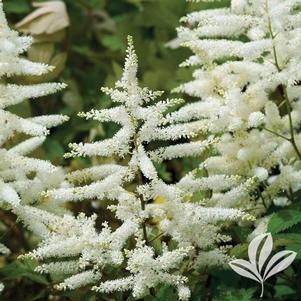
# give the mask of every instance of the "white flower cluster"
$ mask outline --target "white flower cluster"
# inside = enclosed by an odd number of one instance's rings
[[[8,205],[11,209],[21,204],[21,199],[23,203],[32,203],[36,201],[39,193],[48,187],[57,186],[62,180],[61,172],[48,162],[27,157],[27,154],[39,147],[43,142],[48,132],[48,128],[58,125],[67,119],[65,116],[58,115],[46,116],[41,116],[30,118],[23,118],[14,114],[9,111],[10,106],[18,104],[28,98],[34,98],[51,94],[63,88],[65,84],[50,83],[31,85],[20,85],[10,84],[10,77],[18,75],[40,75],[49,71],[52,68],[43,64],[31,62],[19,56],[30,47],[32,40],[30,37],[21,37],[14,31],[9,28],[2,7],[2,2],[0,2],[0,43],[1,47],[0,56],[0,206]],[[27,137],[25,141],[15,144],[12,139],[17,133],[22,133]]]
[[[58,273],[67,275],[64,281],[56,286],[60,289],[72,289],[93,284],[93,290],[104,293],[131,290],[134,297],[142,297],[160,284],[170,285],[176,287],[180,300],[187,300],[190,294],[186,277],[182,276],[177,267],[183,266],[184,259],[195,252],[195,258],[200,249],[203,253],[215,251],[216,257],[214,263],[227,260],[224,252],[218,248],[219,243],[229,241],[229,237],[221,234],[222,224],[240,220],[248,215],[237,209],[214,207],[197,202],[189,202],[193,194],[202,190],[213,190],[217,192],[234,189],[234,197],[244,193],[245,187],[240,177],[216,176],[205,178],[196,178],[193,171],[176,184],[166,184],[158,175],[155,164],[167,160],[189,156],[197,156],[216,143],[216,139],[210,138],[206,141],[188,141],[206,129],[203,121],[190,120],[190,112],[182,118],[178,118],[177,112],[167,112],[182,101],[175,99],[170,99],[163,101],[155,101],[162,93],[139,87],[137,76],[138,62],[131,38],[129,38],[126,61],[122,77],[114,89],[102,88],[103,92],[109,95],[115,104],[113,108],[80,113],[79,116],[101,122],[114,122],[120,125],[120,130],[111,138],[91,143],[70,144],[71,150],[66,157],[81,156],[120,157],[119,162],[94,166],[68,174],[66,187],[45,191],[45,197],[58,205],[67,201],[87,201],[100,202],[105,199],[113,202],[109,207],[120,221],[120,226],[114,230],[104,223],[99,232],[95,227],[95,216],[88,218],[81,214],[78,218],[66,215],[63,217],[51,216],[47,213],[38,213],[39,209],[27,207],[28,212],[23,211],[23,216],[35,216],[35,224],[29,224],[30,228],[44,237],[43,243],[29,255],[41,262],[37,270],[44,273]],[[122,278],[108,280],[107,270],[113,266],[121,267],[125,262],[129,275]],[[170,251],[166,246],[158,253],[152,245],[152,241],[159,238],[168,241],[173,240],[178,246]],[[161,141],[166,145],[154,149],[152,141]],[[165,199],[163,203],[154,203],[153,200],[160,197]],[[153,238],[158,228],[162,232],[158,237]],[[134,190],[128,188],[131,183],[136,184]]]
[[[61,170],[48,162],[28,157],[27,155],[41,145],[44,141],[48,133],[48,129],[60,124],[66,120],[65,116],[58,115],[46,116],[41,116],[30,118],[23,118],[15,114],[10,111],[10,106],[16,105],[29,98],[35,98],[51,94],[64,88],[65,84],[53,83],[48,83],[32,85],[18,85],[10,83],[13,76],[26,75],[40,75],[46,73],[52,69],[52,68],[44,64],[34,63],[20,56],[31,46],[32,40],[30,37],[20,37],[17,32],[10,29],[8,25],[4,14],[2,1],[0,1],[0,208],[4,210],[11,210],[15,213],[19,212],[24,205],[38,203],[40,194],[45,188],[58,187],[64,176]],[[51,211],[57,210],[49,203],[46,205],[39,204],[40,208],[44,207]],[[9,250],[0,244],[0,253],[7,254]],[[20,137],[25,137],[21,143]],[[0,290],[4,288],[1,283]],[[18,139],[13,139],[20,134]]]
[[[181,65],[194,67],[193,80],[180,86],[178,90],[196,98],[195,102],[174,113],[173,120],[185,121],[188,116],[203,122],[208,131],[220,139],[216,146],[217,155],[209,157],[203,164],[210,176],[218,175],[239,176],[245,179],[254,179],[253,184],[249,182],[240,193],[241,197],[234,197],[226,191],[223,197],[218,193],[219,205],[255,208],[254,213],[262,214],[273,202],[276,206],[281,198],[281,204],[289,204],[294,197],[294,193],[301,189],[301,134],[300,130],[301,118],[301,86],[300,57],[301,35],[300,0],[231,0],[231,7],[203,10],[191,13],[182,19],[183,26],[178,29],[178,38],[169,44],[176,47],[182,44],[192,50],[193,54]]]
[[[153,288],[162,283],[177,287],[180,300],[187,300],[190,296],[190,290],[184,285],[187,281],[186,277],[169,273],[169,270],[177,268],[182,261],[188,254],[190,248],[180,248],[172,251],[168,251],[167,247],[165,247],[162,255],[154,258],[155,254],[153,248],[143,245],[136,247],[134,250],[126,252],[128,258],[127,269],[132,275],[126,278],[103,282],[101,285],[93,288],[97,291],[108,293],[112,292],[116,290],[123,291],[131,289],[135,298],[139,298],[143,296],[148,288]]]
[[[9,28],[2,7],[2,2],[0,2],[0,44],[1,48],[0,55],[0,206],[9,205],[9,207],[15,207],[21,204],[21,198],[23,203],[28,203],[35,202],[39,193],[47,187],[56,186],[60,181],[59,171],[48,162],[27,157],[27,154],[39,147],[45,139],[49,128],[59,125],[66,120],[65,116],[58,115],[46,116],[41,116],[30,118],[23,118],[9,111],[10,106],[18,104],[28,98],[34,98],[51,94],[63,88],[66,85],[57,83],[48,83],[32,85],[22,85],[10,84],[10,77],[18,75],[40,75],[48,72],[52,68],[44,64],[30,62],[26,59],[19,56],[30,47],[32,40],[30,37],[21,37],[14,31]],[[17,133],[22,133],[27,138],[20,143],[14,143],[13,139]]]

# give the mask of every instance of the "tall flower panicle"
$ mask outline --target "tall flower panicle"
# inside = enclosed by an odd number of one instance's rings
[[[31,47],[32,40],[31,37],[18,36],[18,33],[10,29],[8,25],[3,10],[2,3],[0,0],[0,44],[1,48],[0,55],[0,205],[6,205],[13,207],[20,205],[21,202],[26,203],[32,203],[36,201],[40,192],[41,192],[47,187],[54,187],[60,183],[60,171],[46,161],[31,158],[26,156],[31,152],[37,148],[43,143],[50,128],[59,125],[67,119],[64,115],[51,115],[28,118],[24,118],[10,112],[10,106],[18,104],[25,100],[39,97],[51,94],[64,88],[65,84],[55,83],[47,83],[32,85],[20,85],[11,83],[11,76],[28,75],[41,75],[50,71],[52,67],[39,63],[34,63],[20,56]],[[12,139],[18,133],[22,134],[27,138],[18,144],[14,144]]]
[[[44,189],[52,187],[58,187],[64,176],[61,170],[55,167],[49,162],[32,158],[27,156],[31,152],[40,146],[45,140],[49,128],[60,124],[66,120],[65,116],[58,115],[24,118],[15,114],[10,111],[10,106],[16,105],[29,98],[35,98],[51,94],[64,88],[65,84],[53,83],[48,83],[36,85],[19,85],[11,83],[12,76],[27,75],[40,75],[46,73],[52,69],[50,66],[31,62],[20,56],[31,47],[32,39],[29,37],[20,37],[17,32],[10,29],[8,25],[4,14],[2,1],[0,1],[0,209],[12,210],[16,215],[25,204],[32,204],[37,202],[40,194]],[[26,138],[22,141],[15,144],[13,139],[17,133],[21,134]],[[0,244],[0,253],[5,255],[10,252],[4,245]],[[49,204],[45,206],[48,210],[57,211],[58,210]],[[4,284],[0,283],[0,291],[4,289]]]
[[[178,90],[196,98],[195,102],[184,107],[171,116],[172,120],[184,121],[191,118],[203,121],[210,133],[221,139],[216,146],[217,155],[209,157],[203,165],[211,176],[215,175],[242,176],[245,180],[255,178],[257,183],[245,188],[244,199],[230,197],[229,192],[216,195],[220,206],[233,206],[255,208],[254,213],[261,214],[273,203],[277,206],[277,199],[284,197],[289,202],[300,188],[301,170],[301,143],[300,120],[301,113],[300,62],[301,25],[300,20],[300,0],[260,0],[256,1],[232,0],[230,7],[203,10],[191,13],[182,19],[183,25],[178,30],[178,38],[169,44],[175,47],[181,44],[190,49],[194,53],[181,66],[194,68],[193,80],[181,85]]]
[[[101,122],[114,122],[121,126],[114,137],[90,143],[70,144],[71,150],[67,157],[83,156],[90,157],[119,157],[119,163],[102,164],[67,174],[69,187],[47,190],[44,195],[54,203],[86,201],[100,202],[105,199],[113,202],[108,208],[113,211],[121,224],[115,231],[105,222],[100,229],[95,229],[95,217],[88,218],[82,215],[77,218],[68,216],[58,217],[55,223],[49,221],[55,219],[28,208],[35,219],[35,224],[28,224],[33,230],[37,223],[45,238],[42,244],[29,255],[41,262],[38,268],[39,272],[67,274],[66,280],[56,286],[60,289],[70,289],[90,285],[98,292],[109,293],[116,291],[131,290],[135,298],[143,297],[147,292],[161,284],[174,286],[178,291],[179,299],[187,300],[190,295],[186,277],[181,274],[179,269],[186,257],[195,252],[196,257],[210,251],[216,250],[216,259],[212,264],[227,260],[227,256],[218,247],[219,243],[228,241],[229,237],[221,234],[221,222],[237,221],[247,215],[237,209],[210,207],[210,199],[207,206],[198,202],[190,202],[192,195],[202,190],[220,192],[235,186],[235,195],[243,194],[245,189],[240,177],[216,176],[205,178],[197,178],[193,172],[187,175],[179,183],[167,184],[159,177],[155,164],[163,161],[190,156],[198,156],[217,141],[211,137],[204,141],[189,141],[207,129],[203,121],[193,121],[186,117],[185,121],[173,119],[175,113],[167,113],[182,101],[178,99],[155,100],[163,94],[139,86],[137,77],[138,63],[132,40],[129,36],[126,60],[122,77],[113,88],[103,88],[102,91],[111,97],[115,106],[109,109],[98,110],[94,109],[87,113],[80,113],[79,116]],[[126,262],[127,277],[112,280],[108,276],[108,270],[114,266],[121,267]],[[176,242],[178,247],[171,250],[164,246],[159,254],[152,246],[155,239]],[[152,201],[159,197],[164,198],[165,202],[159,204]],[[162,233],[154,238],[159,228]],[[156,147],[158,140],[162,146]]]
[[[30,157],[27,155],[37,148],[43,143],[50,128],[58,125],[67,120],[66,116],[58,115],[51,115],[28,118],[24,118],[11,112],[10,107],[18,104],[26,99],[30,99],[48,95],[60,90],[66,86],[64,84],[56,83],[46,83],[34,85],[20,85],[12,83],[12,77],[31,75],[41,75],[50,71],[52,67],[42,64],[32,62],[20,56],[30,48],[32,41],[31,37],[20,36],[14,31],[9,28],[3,9],[2,1],[0,1],[0,208],[4,210],[11,210],[15,213],[23,211],[20,208],[27,204],[35,204],[40,207],[52,211],[59,211],[54,207],[54,203],[40,204],[39,199],[40,194],[44,189],[59,186],[64,176],[62,171],[51,164],[50,162]],[[0,253],[8,254],[8,249],[0,244]],[[22,141],[17,143],[13,141],[20,141],[21,137],[25,137]],[[0,283],[0,290],[4,288]],[[14,138],[18,135],[18,140]]]

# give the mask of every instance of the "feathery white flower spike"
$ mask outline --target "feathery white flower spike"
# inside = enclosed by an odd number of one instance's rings
[[[259,189],[252,187],[252,199],[246,197],[244,203],[237,197],[236,206],[241,208],[262,207],[258,214],[262,214],[273,200],[284,192],[289,195],[290,191],[296,192],[301,187],[296,184],[296,177],[300,176],[301,144],[300,119],[301,109],[301,90],[298,83],[301,77],[300,33],[301,25],[298,12],[300,1],[282,0],[250,1],[231,0],[230,7],[202,10],[190,13],[181,20],[183,25],[178,28],[178,39],[170,44],[175,47],[181,44],[192,51],[192,55],[181,65],[194,67],[193,80],[182,85],[176,89],[200,100],[183,107],[169,116],[173,120],[184,121],[192,116],[197,120],[202,121],[204,129],[220,139],[215,145],[217,156],[210,156],[204,164],[210,176],[220,175],[237,176],[248,178],[257,177]],[[276,168],[280,172],[278,181],[273,181]],[[245,37],[244,41],[236,39],[241,36]],[[259,193],[253,193],[257,190],[264,190]],[[235,206],[235,199],[230,203]]]
[[[56,126],[67,120],[66,116],[57,115],[49,116],[41,116],[30,118],[23,118],[7,110],[9,106],[15,105],[20,103],[26,99],[31,99],[48,95],[63,89],[67,85],[59,83],[47,83],[32,85],[27,85],[7,84],[5,79],[15,75],[40,75],[52,70],[52,67],[38,63],[34,63],[20,56],[29,49],[32,43],[32,37],[19,36],[17,32],[9,28],[3,9],[3,4],[0,0],[0,25],[1,29],[0,40],[1,51],[0,58],[0,101],[0,184],[1,188],[0,197],[0,205],[5,204],[12,208],[18,207],[21,204],[33,203],[37,201],[41,192],[47,188],[58,187],[62,179],[62,171],[52,165],[48,162],[27,157],[28,154],[38,148],[44,141],[51,127]],[[18,133],[23,133],[30,136],[27,140],[23,141],[16,145],[9,147],[7,141]]]
[[[180,267],[187,255],[199,248],[205,254],[215,251],[217,261],[225,263],[226,255],[218,247],[219,243],[229,241],[229,237],[221,234],[220,221],[235,222],[247,216],[242,211],[229,208],[224,204],[218,207],[208,208],[196,202],[186,202],[192,194],[201,190],[213,190],[217,192],[234,187],[236,192],[233,196],[243,196],[244,190],[240,177],[217,176],[200,179],[195,179],[192,173],[176,184],[166,184],[159,176],[155,164],[167,160],[191,156],[198,156],[219,140],[211,137],[201,142],[188,140],[204,131],[203,121],[196,121],[194,116],[181,118],[181,110],[168,114],[168,110],[183,102],[175,98],[164,101],[155,101],[162,95],[161,91],[154,92],[146,88],[141,88],[137,79],[138,61],[131,37],[129,37],[126,59],[122,77],[113,88],[102,88],[103,92],[109,95],[116,104],[113,108],[100,110],[93,109],[87,113],[79,113],[80,117],[101,122],[115,122],[121,127],[112,138],[88,143],[72,143],[70,152],[66,157],[85,156],[89,157],[96,156],[105,157],[118,156],[121,160],[125,159],[123,164],[114,163],[99,165],[70,173],[67,177],[68,184],[58,189],[49,189],[44,196],[58,205],[65,202],[90,201],[95,206],[104,199],[113,203],[109,207],[120,221],[120,226],[114,231],[105,222],[99,232],[95,227],[96,215],[88,218],[81,214],[76,218],[67,215],[58,217],[43,214],[29,207],[22,208],[21,216],[35,216],[35,224],[28,223],[29,228],[43,236],[44,240],[38,248],[28,255],[40,261],[38,271],[44,273],[60,273],[66,276],[64,281],[57,286],[58,289],[72,289],[84,286],[93,286],[96,291],[107,293],[118,291],[131,290],[134,297],[142,297],[148,290],[163,284],[175,287],[178,292],[179,299],[185,301],[189,299],[190,294],[186,278],[180,274]],[[152,226],[148,221],[157,219],[163,234],[178,243],[179,247],[171,251],[166,248],[159,255],[151,246],[150,234]],[[118,267],[126,262],[129,277],[111,280],[104,276],[107,268]],[[155,148],[149,145],[155,141],[171,142],[171,145]],[[166,202],[161,204],[155,204],[151,201],[160,196],[165,198]],[[127,190],[130,183],[135,185],[134,190]],[[129,241],[135,242],[127,252]],[[72,271],[73,266],[77,267]]]

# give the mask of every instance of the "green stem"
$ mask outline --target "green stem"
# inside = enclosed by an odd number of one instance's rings
[[[289,118],[290,130],[291,136],[290,141],[294,149],[298,156],[299,160],[301,160],[301,153],[296,143],[294,131],[292,118],[291,113],[291,105],[288,96],[287,89],[288,88],[284,87],[284,97],[285,95],[286,105],[287,109]]]
[[[301,159],[301,153],[296,143],[293,124],[292,116],[291,111],[291,106],[287,91],[287,87],[285,85],[281,85],[283,86],[283,97],[286,104],[286,107],[289,120],[290,130],[290,139],[287,139],[292,145],[299,159],[300,161]],[[275,36],[273,32],[272,23],[269,13],[269,9],[268,0],[266,0],[266,11],[268,18],[268,25],[269,31],[272,41],[273,47],[272,45],[274,59],[275,61],[275,65],[278,71],[279,72],[283,71],[282,70],[279,63],[274,38],[275,40]],[[283,135],[277,134],[281,137]]]
[[[260,190],[258,188],[257,190],[259,194],[263,204],[266,210],[268,210],[268,207],[262,194]]]
[[[146,226],[146,222],[144,221],[142,224],[143,235],[146,245],[150,244],[149,243],[148,239]],[[138,171],[137,177],[138,181],[138,185],[142,185],[143,183],[142,176],[140,171]],[[144,212],[145,208],[145,202],[141,196],[139,196],[141,207],[141,208]]]
[[[266,128],[262,128],[265,130],[275,135],[288,141],[290,141],[290,138],[284,136],[272,130]]]
[[[164,232],[163,232],[159,234],[150,240],[149,239],[149,243],[150,243],[154,241],[159,238],[165,234]]]

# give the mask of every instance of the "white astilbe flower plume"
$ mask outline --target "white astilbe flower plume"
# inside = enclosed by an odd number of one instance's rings
[[[116,291],[124,291],[130,288],[133,292],[133,296],[136,298],[140,298],[144,296],[148,288],[156,287],[158,284],[162,283],[174,286],[179,290],[179,300],[188,300],[190,293],[188,288],[184,286],[188,279],[186,277],[169,273],[169,270],[176,268],[188,254],[190,248],[180,248],[173,251],[164,250],[163,254],[154,259],[155,254],[153,249],[147,246],[141,245],[132,251],[128,251],[127,254],[128,259],[127,268],[131,275],[126,278],[115,280],[107,281],[98,286],[94,287],[93,289],[99,292],[103,292],[108,293]],[[184,290],[188,291],[184,294]]]
[[[301,135],[300,130],[301,102],[300,97],[301,63],[300,44],[301,39],[300,0],[258,0],[252,1],[232,0],[230,7],[202,10],[191,13],[182,19],[183,25],[178,30],[178,38],[169,45],[175,47],[181,45],[190,48],[193,53],[182,65],[194,67],[193,80],[180,86],[178,90],[196,98],[195,102],[184,107],[170,116],[171,121],[185,121],[192,116],[196,120],[203,121],[209,132],[221,138],[216,145],[217,155],[209,157],[204,163],[209,175],[240,176],[245,179],[256,178],[258,183],[245,188],[245,196],[231,199],[218,195],[220,207],[224,201],[226,208],[229,204],[242,208],[256,208],[253,213],[261,215],[267,208],[284,194],[290,198],[301,188]]]
[[[139,87],[137,77],[138,63],[132,40],[129,36],[126,60],[123,75],[114,88],[103,88],[102,91],[110,96],[116,105],[109,109],[98,110],[94,109],[87,113],[80,113],[79,116],[101,122],[115,122],[121,127],[112,138],[90,143],[70,144],[71,150],[66,156],[107,157],[118,156],[123,164],[113,163],[98,165],[70,173],[67,177],[69,187],[47,190],[44,195],[54,203],[86,201],[100,202],[104,200],[112,202],[108,209],[113,211],[121,225],[113,231],[106,222],[99,230],[95,228],[95,216],[88,218],[82,215],[77,218],[68,216],[52,218],[28,207],[25,216],[35,216],[35,223],[28,224],[30,228],[44,237],[42,244],[29,255],[39,260],[40,265],[37,270],[44,273],[58,273],[67,275],[64,281],[56,286],[60,289],[72,289],[93,284],[96,291],[109,292],[131,290],[134,296],[138,298],[162,284],[173,286],[178,290],[179,300],[188,300],[190,294],[186,278],[182,276],[179,269],[190,252],[219,250],[218,243],[230,240],[227,236],[218,233],[222,230],[221,223],[236,221],[247,215],[237,209],[213,207],[208,208],[197,202],[187,202],[193,194],[202,190],[212,190],[217,193],[235,187],[236,191],[227,198],[238,196],[244,198],[246,186],[241,181],[241,177],[219,176],[196,179],[193,172],[187,175],[179,183],[167,184],[158,175],[155,164],[163,161],[190,156],[198,156],[218,141],[210,137],[205,141],[189,141],[207,129],[203,121],[194,121],[188,118],[184,120],[173,120],[169,111],[182,100],[170,99],[161,102],[155,99],[163,94]],[[164,232],[159,237],[178,242],[178,247],[172,250],[154,251],[151,237],[158,227]],[[128,277],[113,279],[109,277],[111,268],[120,266],[126,261]],[[214,263],[227,260],[224,252],[215,251],[219,256]],[[164,197],[165,203],[161,204],[152,202],[158,197]],[[151,220],[157,220],[159,225],[154,225]],[[212,202],[219,202],[218,195]],[[159,140],[162,146],[155,146]],[[135,187],[129,190],[129,184]]]
[[[26,204],[39,203],[39,195],[45,188],[58,187],[64,177],[62,171],[54,166],[49,162],[28,157],[27,155],[41,145],[44,141],[48,133],[48,129],[64,122],[67,118],[61,115],[41,116],[30,118],[23,118],[9,111],[10,106],[16,105],[27,99],[40,97],[51,94],[64,88],[65,84],[53,83],[48,83],[33,85],[19,85],[10,83],[12,76],[41,75],[49,71],[53,68],[44,64],[30,62],[20,56],[31,47],[32,37],[20,37],[17,32],[10,29],[4,14],[2,1],[0,1],[0,119],[0,209],[11,210],[18,215],[18,211],[23,213],[22,207]],[[44,207],[51,211],[61,211],[61,209],[54,207],[54,203],[45,205],[38,204],[41,208]],[[20,133],[24,135],[25,139],[17,144],[13,142],[13,138]],[[5,255],[10,252],[4,245],[0,244],[0,253]],[[24,216],[23,220],[26,221],[30,220],[31,216]],[[0,283],[0,292],[5,287]]]
[[[50,162],[27,157],[28,154],[40,146],[45,140],[49,128],[59,125],[67,119],[65,116],[59,115],[40,116],[31,118],[23,118],[9,111],[9,107],[20,103],[26,99],[31,99],[51,94],[64,88],[65,84],[55,83],[47,83],[32,85],[19,85],[10,83],[11,76],[41,75],[50,71],[52,67],[39,63],[34,63],[20,56],[29,49],[32,43],[32,37],[18,36],[18,33],[10,29],[8,25],[4,14],[2,1],[0,1],[0,114],[0,206],[4,206],[10,208],[14,208],[22,204],[29,204],[37,201],[41,192],[46,188],[57,187],[61,182],[63,175],[59,168],[55,168]],[[17,144],[11,140],[19,133],[23,134],[27,139]]]

